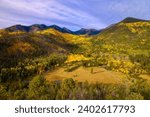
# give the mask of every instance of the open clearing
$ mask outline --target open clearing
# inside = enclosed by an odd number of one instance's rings
[[[65,68],[59,68],[53,71],[49,72],[45,74],[45,78],[49,81],[57,81],[62,80],[68,78],[73,78],[73,79],[78,81],[81,82],[87,81],[91,83],[99,82],[102,83],[120,83],[124,81],[125,79],[126,81],[126,76],[123,74],[118,72],[110,71],[107,70],[103,68],[97,67],[87,68],[83,67],[79,67],[79,68],[71,72],[67,72],[66,73]],[[91,73],[91,69],[93,69],[93,73]]]
[[[140,77],[146,80],[150,83],[150,75],[140,75]]]

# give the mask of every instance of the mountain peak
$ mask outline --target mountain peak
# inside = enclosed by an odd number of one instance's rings
[[[126,18],[120,22],[127,23],[139,22],[143,21],[141,22],[148,22],[148,20],[145,20],[132,17],[128,17]]]
[[[23,31],[28,32],[29,31],[29,27],[28,26],[20,25],[22,24],[19,24],[6,28],[7,31],[12,32],[19,31]]]
[[[30,26],[41,27],[48,27],[44,24],[34,24]]]
[[[73,32],[65,27],[62,28],[56,25],[52,25],[48,27],[51,28],[52,28],[61,32],[66,33],[71,33],[72,35]]]
[[[101,30],[92,29],[88,29],[82,28],[81,29],[75,32],[75,34],[81,35],[86,34],[91,35],[95,35],[99,33],[100,33]]]
[[[60,27],[56,25],[53,25],[49,26],[49,28],[60,29]]]

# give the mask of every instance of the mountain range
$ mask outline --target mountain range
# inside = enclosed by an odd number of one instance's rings
[[[46,26],[48,25],[42,24],[34,24],[29,26],[19,25],[21,24],[17,25],[11,26],[4,29],[5,30],[9,32],[15,32],[19,31],[28,32],[33,32],[40,31],[48,29],[54,29],[58,31],[63,33],[67,33],[77,35],[86,35],[84,34],[90,35],[94,35],[98,34],[104,30],[106,30],[116,25],[117,23],[115,24],[113,24],[103,29],[98,30],[96,29],[89,29],[81,28],[80,30],[74,31],[71,30],[65,27],[60,27],[56,25]],[[119,23],[124,22],[122,23],[126,23],[141,22],[149,22],[149,20],[137,19],[138,18],[128,17],[126,18],[120,22]]]
[[[47,26],[43,24],[36,24],[29,26],[19,25],[15,25],[4,29],[7,31],[12,32],[22,31],[25,32],[33,32],[40,31],[48,29],[54,29],[58,31],[63,33],[67,33],[77,35],[85,35],[83,34],[93,35],[98,34],[98,33],[102,31],[100,30],[93,29],[89,29],[81,28],[80,30],[76,31],[72,31],[67,28],[64,27],[62,28],[56,25]]]

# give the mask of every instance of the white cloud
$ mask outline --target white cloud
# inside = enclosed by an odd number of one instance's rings
[[[0,27],[8,26],[16,24],[24,24],[28,25],[36,23],[43,23],[48,25],[55,24],[62,26],[71,27],[82,28],[80,27],[97,28],[101,28],[111,24],[119,21],[126,17],[130,16],[139,18],[148,19],[150,18],[149,14],[150,10],[150,1],[148,0],[95,0],[0,0]]]
[[[104,27],[103,23],[102,25],[98,18],[91,15],[86,12],[79,9],[75,9],[61,3],[57,0],[29,0],[1,0],[0,7],[0,13],[1,15],[0,20],[6,20],[6,24],[10,19],[10,23],[7,23],[14,25],[14,23],[21,24],[28,24],[41,22],[41,24],[43,20],[43,23],[53,23],[59,24],[63,26],[63,23],[60,22],[68,22],[68,25],[72,23],[74,23],[80,25],[82,26],[80,27],[96,27],[96,28],[100,27]],[[80,4],[80,2],[75,2],[74,0],[74,4]],[[2,23],[0,23],[0,27],[2,27]],[[64,27],[66,25],[65,23]],[[56,23],[55,21],[56,19]],[[52,24],[48,24],[50,25]],[[32,20],[34,21],[31,21]]]

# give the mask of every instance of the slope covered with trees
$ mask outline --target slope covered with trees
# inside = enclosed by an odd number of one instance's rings
[[[92,50],[93,56],[108,56],[107,67],[111,66],[118,71],[118,70],[121,71],[124,69],[125,71],[123,72],[128,73],[133,72],[139,74],[141,74],[150,73],[150,33],[149,35],[150,29],[150,22],[141,20],[137,21],[136,19],[135,22],[130,18],[129,20],[127,19],[126,19],[119,23],[115,25],[114,25],[108,29],[104,30],[103,32],[93,38],[96,38],[92,40],[93,44],[91,48],[94,50]],[[126,71],[127,69],[131,71]],[[126,22],[127,20],[128,20],[128,22]],[[129,22],[130,20],[131,20],[131,22]]]
[[[105,29],[101,30],[101,32],[95,35],[76,35],[69,33],[65,33],[54,28],[38,30],[33,32],[20,31],[16,31],[0,30],[0,99],[150,99],[149,90],[150,92],[150,26],[150,22],[145,20],[141,20],[133,18],[126,18],[126,19]],[[100,81],[96,83],[84,82],[79,82],[80,80],[75,81],[73,78],[68,79],[58,80],[53,81],[45,79],[45,75],[48,72],[52,72],[59,68],[63,68],[66,73],[72,72],[80,67],[92,69],[90,70],[92,75],[95,67],[105,69],[109,71],[113,71],[125,75],[127,79],[122,78],[124,82],[119,84],[113,83],[103,83]]]

